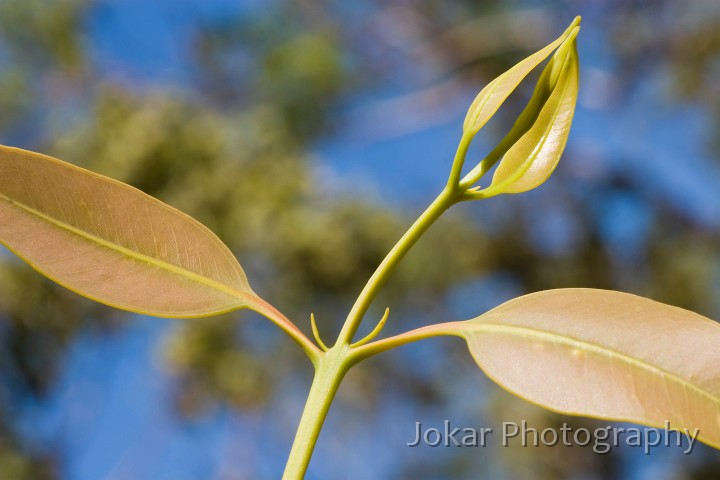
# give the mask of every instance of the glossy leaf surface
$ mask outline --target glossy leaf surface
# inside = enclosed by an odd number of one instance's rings
[[[484,88],[480,92],[471,104],[464,121],[463,129],[465,133],[474,134],[478,132],[496,112],[503,103],[529,73],[533,70],[567,39],[576,29],[581,17],[576,17],[566,31],[557,39],[542,49],[526,58],[495,79]]]
[[[491,185],[486,191],[492,190],[501,193],[520,193],[534,188],[541,184],[552,174],[558,163],[566,145],[577,101],[579,73],[575,39],[574,34],[570,41],[558,50],[539,81],[535,98],[544,96],[543,90],[552,90],[532,125],[506,153],[495,171]]]
[[[128,185],[47,156],[15,148],[0,146],[0,241],[45,276],[82,295],[111,306],[144,314],[169,317],[192,317],[209,315],[255,305],[262,301],[252,292],[242,268],[227,247],[208,229],[187,215]]]
[[[667,420],[673,429],[699,429],[701,442],[720,448],[720,324],[695,313],[626,293],[589,289],[562,289],[540,292],[513,299],[475,319],[451,325],[467,340],[472,356],[486,374],[509,391],[534,403],[558,412],[613,420],[628,421],[662,428]]]

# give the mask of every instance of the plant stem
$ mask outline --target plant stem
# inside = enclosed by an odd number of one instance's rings
[[[299,345],[303,349],[310,359],[313,365],[317,365],[321,352],[319,348],[303,334],[301,330],[293,323],[281,312],[264,300],[258,297],[249,306],[248,308],[264,316],[279,327]]]
[[[326,352],[322,352],[313,345],[311,349],[305,342],[306,338],[298,336],[296,332],[288,332],[306,351],[313,361],[315,368],[315,375],[283,475],[283,480],[300,480],[305,475],[322,426],[338,388],[347,370],[361,359],[370,355],[353,355],[350,345],[352,338],[369,307],[379,290],[395,267],[423,234],[458,198],[457,188],[448,185],[409,229],[383,260],[365,286],[350,312],[334,346]],[[369,344],[365,346],[361,353],[368,353],[376,351]]]
[[[326,352],[321,353],[316,365],[315,375],[309,392],[308,397],[296,434],[283,476],[283,480],[301,480],[306,472],[323,423],[340,384],[345,374],[352,364],[349,360],[349,347],[345,345],[337,345]]]
[[[456,186],[452,188],[446,187],[407,231],[379,265],[361,292],[351,310],[339,335],[336,345],[341,344],[346,345],[350,343],[372,302],[392,271],[422,235],[456,200]]]
[[[464,190],[459,188],[459,182],[462,169],[468,149],[472,140],[472,135],[464,133],[457,148],[447,183],[445,188],[408,230],[387,255],[375,271],[359,295],[348,316],[338,337],[337,344],[350,344],[352,339],[375,297],[394,269],[416,242],[439,217],[451,206],[459,200]]]
[[[441,336],[456,336],[464,338],[461,328],[456,328],[464,322],[447,322],[418,328],[401,334],[386,338],[361,346],[352,349],[350,359],[353,363],[357,363],[369,357],[400,346],[420,340]]]
[[[301,480],[306,472],[321,429],[334,397],[345,374],[352,365],[369,356],[397,345],[401,345],[413,339],[425,338],[424,333],[409,332],[409,340],[401,336],[360,347],[364,342],[373,338],[379,331],[387,317],[388,311],[374,331],[354,348],[350,346],[354,335],[378,292],[395,268],[417,241],[438,218],[451,206],[460,200],[463,192],[458,187],[462,167],[472,136],[464,135],[457,150],[446,187],[413,224],[386,256],[370,278],[358,297],[349,314],[334,346],[325,352],[321,351],[303,335],[284,324],[283,318],[273,318],[285,331],[303,347],[315,365],[315,375],[283,475],[283,480]]]
[[[464,132],[463,135],[459,143],[453,162],[447,183],[447,187],[454,190],[457,189],[465,158],[469,147],[473,137],[473,135]]]

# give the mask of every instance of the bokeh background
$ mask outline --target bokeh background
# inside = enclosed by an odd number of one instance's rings
[[[246,0],[0,0],[0,142],[45,152],[129,183],[193,215],[214,230],[237,254],[255,289],[307,331],[312,310],[326,339],[334,338],[357,292],[388,249],[444,184],[468,104],[487,81],[560,34],[576,14],[585,17],[579,38],[581,93],[567,151],[552,179],[534,192],[457,206],[419,243],[373,306],[368,323],[391,306],[386,335],[433,322],[470,318],[516,295],[560,286],[623,289],[720,319],[720,3],[715,0],[402,1]],[[310,366],[298,349],[268,322],[246,311],[208,319],[181,321],[135,316],[97,305],[50,283],[5,251],[0,252],[0,477],[4,480],[279,479],[311,378]],[[308,479],[626,478],[679,479],[720,478],[720,454],[702,445],[686,456],[680,448],[620,448],[599,456],[586,447],[503,448],[497,440],[484,448],[408,448],[416,423],[500,428],[501,422],[525,419],[533,426],[603,427],[609,423],[549,414],[500,390],[475,367],[460,340],[436,339],[404,347],[361,364],[346,378],[321,435]],[[467,163],[480,159],[509,127],[532,90],[532,80],[515,94],[476,139]]]

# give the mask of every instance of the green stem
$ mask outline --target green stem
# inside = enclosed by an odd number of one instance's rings
[[[366,341],[372,339],[379,330],[387,317],[388,310],[378,326],[369,336],[357,343],[355,349],[350,346],[351,341],[371,304],[391,273],[417,241],[438,218],[451,206],[461,200],[463,191],[458,186],[463,164],[472,137],[464,134],[456,153],[448,182],[445,188],[408,230],[386,256],[366,284],[353,306],[333,347],[325,352],[321,351],[303,335],[296,332],[276,320],[305,350],[313,361],[315,368],[315,375],[283,475],[283,480],[301,480],[306,472],[321,429],[334,397],[345,374],[351,366],[368,356],[404,342],[403,338],[389,339],[361,346]]]
[[[408,230],[387,255],[370,278],[355,302],[340,333],[336,344],[349,345],[363,318],[380,289],[388,279],[389,275],[422,235],[457,199],[456,186],[452,188],[446,187],[443,191],[430,205]]]
[[[363,289],[349,313],[338,338],[337,344],[349,344],[378,292],[397,265],[425,232],[446,210],[460,199],[463,190],[459,189],[458,185],[465,158],[472,139],[472,135],[464,133],[459,143],[453,162],[446,187],[396,244],[377,268]]]
[[[454,190],[457,188],[467,152],[473,137],[473,135],[464,132],[457,149],[448,179],[447,187]]]
[[[345,345],[339,345],[322,354],[316,364],[316,371],[304,410],[297,431],[286,466],[283,476],[283,480],[302,480],[306,472],[322,426],[340,384],[345,374],[353,363],[349,357],[349,348]]]
[[[435,324],[419,328],[397,335],[383,339],[352,349],[349,359],[353,364],[361,361],[369,357],[400,346],[420,340],[441,336],[456,336],[464,338],[463,329],[457,327],[464,322],[445,322],[447,323]]]

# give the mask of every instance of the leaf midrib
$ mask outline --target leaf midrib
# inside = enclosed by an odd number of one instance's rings
[[[136,260],[175,274],[191,281],[227,294],[243,301],[249,306],[253,303],[250,295],[220,282],[165,261],[152,257],[99,237],[46,214],[25,204],[0,193],[0,198],[10,204],[61,229],[104,247]]]
[[[709,399],[720,407],[720,397],[686,380],[682,377],[674,373],[646,362],[609,348],[568,336],[523,326],[507,325],[484,322],[470,328],[474,330],[484,330],[493,333],[514,333],[519,336],[543,340],[550,343],[561,344],[581,349],[582,351],[595,353],[612,359],[616,359],[631,365],[655,374],[660,377],[669,379]]]

